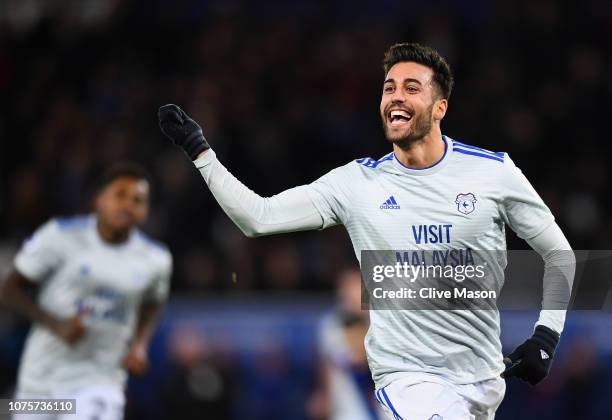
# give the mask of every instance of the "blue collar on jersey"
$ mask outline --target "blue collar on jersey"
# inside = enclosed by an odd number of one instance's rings
[[[411,167],[404,164],[398,159],[393,151],[394,160],[402,167],[411,171],[424,171],[435,167],[442,163],[445,159],[449,151],[449,141],[445,135],[442,135],[442,138],[445,144],[445,148],[443,156],[439,160],[433,164],[429,166],[421,168]]]

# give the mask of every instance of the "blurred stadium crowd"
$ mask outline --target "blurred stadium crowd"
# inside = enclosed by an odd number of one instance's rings
[[[157,128],[157,107],[168,102],[178,103],[203,125],[205,135],[223,162],[242,181],[261,195],[271,195],[293,186],[312,181],[337,166],[363,156],[379,157],[388,152],[378,115],[384,50],[397,41],[417,41],[437,48],[452,66],[457,82],[443,126],[444,133],[461,141],[510,154],[550,207],[576,249],[610,249],[612,242],[611,208],[608,124],[612,84],[612,7],[610,2],[583,0],[578,8],[573,2],[539,1],[355,1],[348,8],[343,1],[236,1],[0,0],[0,270],[5,273],[20,242],[50,216],[89,211],[96,179],[109,164],[126,159],[143,163],[153,175],[153,208],[145,231],[168,244],[175,258],[172,293],[279,290],[330,291],[339,272],[354,259],[346,233],[341,228],[252,240],[244,237],[225,216],[186,157],[170,145]],[[0,315],[0,342],[15,355],[20,344],[11,322]],[[5,390],[9,387],[14,358],[1,367]],[[186,359],[197,344],[188,342],[175,351]],[[511,237],[508,245],[518,249],[526,245]]]

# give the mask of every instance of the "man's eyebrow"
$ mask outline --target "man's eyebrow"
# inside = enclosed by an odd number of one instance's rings
[[[403,81],[403,83],[407,83],[412,82],[422,85],[422,84],[418,79],[410,78],[405,78]],[[393,78],[389,78],[385,80],[383,84],[389,83],[391,82],[395,82],[395,80]]]

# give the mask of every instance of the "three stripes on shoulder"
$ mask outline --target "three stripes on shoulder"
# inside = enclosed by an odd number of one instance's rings
[[[361,164],[364,166],[371,168],[375,168],[380,164],[386,161],[392,160],[394,157],[394,153],[392,152],[379,159],[380,160],[375,160],[369,157],[358,159],[357,158],[356,162]]]
[[[453,151],[456,152],[467,155],[480,157],[504,163],[505,152],[495,152],[475,146],[469,145],[453,140]],[[392,152],[378,160],[368,157],[357,159],[356,162],[370,168],[375,168],[382,163],[394,159],[394,153]]]
[[[503,163],[505,154],[504,152],[494,152],[474,146],[469,145],[453,140],[453,151],[456,152],[468,155],[476,156],[501,162]]]
[[[503,152],[493,152],[489,150],[463,143],[453,140],[453,151],[459,153],[466,155],[481,157],[482,158],[494,160],[498,162],[504,162],[504,157],[507,155]],[[375,168],[382,163],[393,159],[394,155],[392,151],[376,161],[370,157],[368,157],[357,159],[357,162],[368,168]]]

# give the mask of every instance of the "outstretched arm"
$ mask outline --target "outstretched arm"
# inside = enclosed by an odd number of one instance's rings
[[[177,106],[171,104],[160,107],[159,114],[160,127],[163,133],[184,150],[199,170],[214,196],[226,213],[247,236],[253,237],[271,234],[322,228],[323,220],[308,194],[306,186],[292,188],[272,197],[264,198],[253,192],[232,175],[219,161],[207,142],[199,125]]]
[[[212,150],[209,150],[194,162],[211,191],[225,212],[247,236],[252,237],[270,234],[322,228],[322,218],[310,199],[305,186],[301,186],[290,189],[268,198],[261,197],[245,186],[228,171],[219,161]]]

